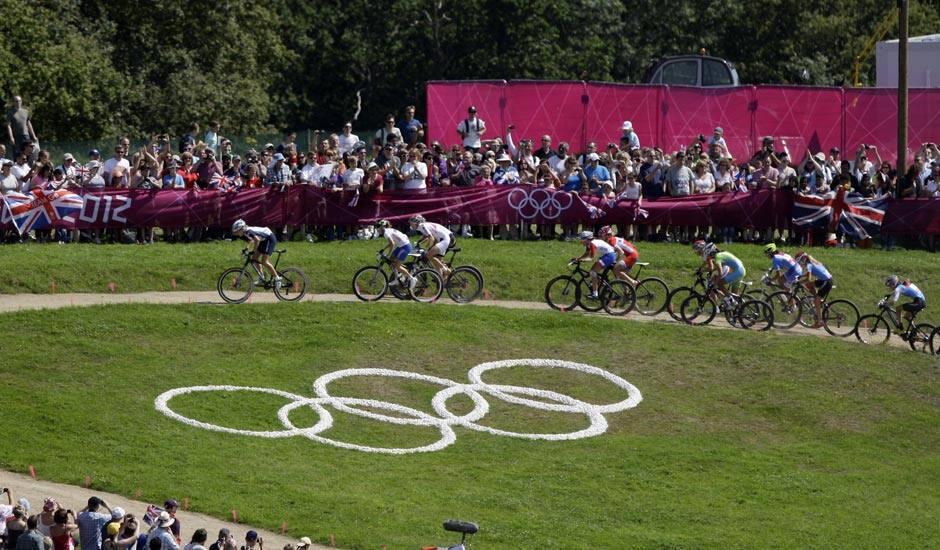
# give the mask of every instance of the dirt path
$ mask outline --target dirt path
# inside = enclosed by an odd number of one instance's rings
[[[122,496],[39,479],[35,480],[28,476],[0,470],[0,484],[10,489],[15,504],[21,497],[25,497],[31,505],[31,513],[40,513],[45,497],[52,497],[63,506],[77,511],[85,506],[89,497],[94,496],[101,498],[111,507],[118,506],[140,518],[144,515],[149,503],[129,499]],[[208,532],[210,542],[214,541],[220,529],[224,527],[230,529],[239,543],[243,544],[245,533],[251,529],[256,530],[263,539],[265,548],[269,550],[280,550],[288,543],[296,543],[301,535],[286,537],[282,535],[241,524],[223,521],[211,516],[180,510],[177,515],[181,522],[183,529],[182,535],[184,544],[188,543],[194,530],[198,528],[205,528]],[[321,550],[329,548],[325,546],[313,545],[315,549]],[[162,505],[163,498],[154,504]],[[7,504],[5,495],[1,504]],[[146,529],[147,525],[141,524],[141,529]]]

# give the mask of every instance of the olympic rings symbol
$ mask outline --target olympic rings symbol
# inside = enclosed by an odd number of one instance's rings
[[[566,192],[550,191],[544,188],[527,189],[523,187],[515,187],[507,196],[507,201],[510,207],[518,213],[520,217],[526,220],[530,220],[540,216],[544,219],[557,219],[563,211],[568,209],[573,203],[572,195]]]
[[[604,414],[622,411],[636,407],[643,400],[640,391],[621,377],[600,368],[585,364],[551,359],[516,359],[483,363],[475,366],[468,373],[469,383],[461,383],[435,376],[397,370],[373,368],[339,370],[319,377],[312,386],[316,397],[307,397],[271,388],[222,385],[182,387],[164,392],[155,399],[155,408],[168,417],[194,427],[224,433],[266,438],[305,437],[315,442],[357,451],[400,455],[441,450],[457,441],[454,426],[495,435],[532,440],[563,441],[597,436],[606,432],[608,424]],[[284,429],[269,431],[236,429],[189,418],[172,410],[168,404],[173,398],[187,394],[205,392],[251,392],[280,396],[290,401],[277,411],[277,417]],[[517,366],[566,369],[597,376],[626,391],[628,397],[618,402],[599,405],[590,403],[553,391],[522,386],[485,383],[482,379],[484,373],[493,370]],[[433,427],[440,433],[439,439],[428,445],[405,448],[374,447],[338,441],[321,435],[332,427],[334,419],[327,407],[356,416],[397,425]],[[327,388],[329,384],[341,378],[381,376],[421,381],[444,387],[432,397],[432,406],[437,416],[410,407],[379,400],[332,396]],[[485,395],[508,403],[540,410],[584,415],[588,422],[587,428],[565,433],[524,433],[493,428],[477,423],[490,411]],[[291,412],[305,406],[318,414],[318,420],[311,428],[296,427],[289,418]],[[472,411],[457,416],[447,408],[447,402],[459,394],[467,396],[473,403]]]

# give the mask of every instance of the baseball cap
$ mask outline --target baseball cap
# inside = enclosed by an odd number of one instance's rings
[[[65,153],[63,156],[63,160],[66,161],[71,160],[75,160],[73,155],[69,153]]]
[[[258,534],[257,532],[253,530],[249,530],[246,534],[246,539],[249,540],[257,540],[258,538]]]
[[[300,539],[296,545],[297,548],[303,548],[308,547],[312,545],[312,540],[308,537],[305,536],[300,538]]]
[[[834,153],[836,154],[840,153],[840,149],[837,147],[833,147],[830,149],[830,153]]]
[[[600,156],[596,153],[590,153],[587,157],[588,160],[591,161],[595,161],[599,160]]]
[[[273,160],[276,161],[281,160],[282,162],[285,158],[283,154],[281,153],[275,153],[273,157]]]
[[[111,510],[111,516],[113,520],[118,520],[122,519],[125,515],[125,511],[120,507],[115,506]]]
[[[98,168],[101,166],[100,162],[96,161],[97,160],[93,160],[89,162],[88,162],[85,167],[87,169],[91,169]]]
[[[0,166],[13,166],[13,161],[9,159],[4,159],[3,159],[1,164],[0,162]]]
[[[633,128],[632,126],[632,122],[628,120],[627,120],[623,122],[622,126],[622,130],[627,131],[627,130],[631,130],[631,132]]]
[[[88,156],[90,157],[92,156],[96,156],[100,157],[100,153],[97,149],[93,149],[88,152]]]
[[[377,163],[373,162],[370,162],[367,166],[367,170],[378,169],[378,167]]]
[[[174,499],[167,499],[164,504],[164,508],[177,508],[179,507],[179,503]]]
[[[468,107],[468,112],[477,112],[477,110],[475,106],[472,105]]]
[[[120,523],[112,522],[107,525],[107,536],[114,536],[118,534],[120,530]]]
[[[717,126],[716,128],[715,126],[713,133],[718,134],[723,134],[723,128],[719,126]]]

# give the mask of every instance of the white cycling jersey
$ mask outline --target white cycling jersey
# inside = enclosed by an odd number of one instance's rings
[[[452,232],[442,225],[432,222],[425,222],[418,225],[418,231],[425,236],[430,236],[437,242],[445,241],[450,241],[452,236]]]
[[[393,228],[385,228],[383,231],[384,237],[387,238],[394,248],[397,248],[411,243],[406,234]]]

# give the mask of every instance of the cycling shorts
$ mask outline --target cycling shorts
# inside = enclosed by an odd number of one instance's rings
[[[432,255],[436,255],[443,256],[447,251],[450,247],[451,243],[451,239],[448,238],[440,241],[435,244],[428,252]]]
[[[913,300],[915,301],[908,302],[902,305],[902,310],[912,313],[916,313],[922,310],[926,307],[926,302],[919,300]]]
[[[824,299],[827,297],[833,286],[833,282],[831,278],[827,280],[816,280],[814,284],[818,296]]]
[[[636,253],[625,256],[623,260],[620,261],[618,265],[624,269],[625,271],[629,271],[631,269],[638,259],[638,254]]]
[[[616,261],[617,256],[615,252],[609,252],[598,258],[597,263],[604,267],[604,268],[611,267]]]
[[[742,268],[740,269],[735,266],[727,265],[721,265],[722,280],[728,285],[732,285],[740,281],[744,278],[746,271]]]
[[[394,259],[400,262],[405,261],[408,256],[413,250],[411,243],[410,243],[397,247],[392,251],[391,256]]]
[[[261,254],[270,256],[275,251],[277,243],[277,239],[273,235],[259,242],[255,251]]]

